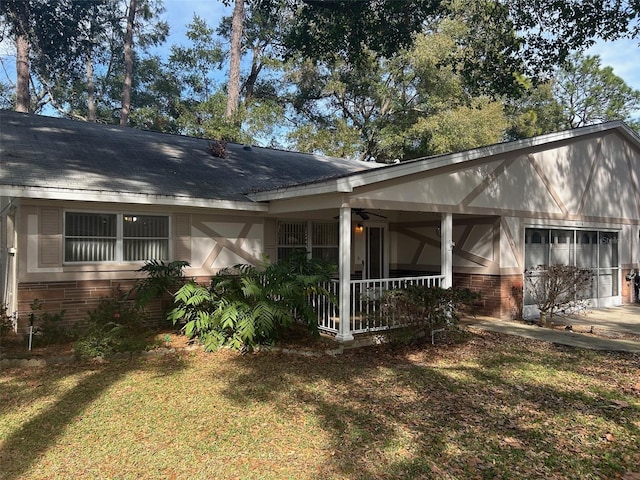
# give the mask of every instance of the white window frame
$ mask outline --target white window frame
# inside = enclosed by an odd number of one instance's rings
[[[157,260],[169,261],[173,256],[172,247],[172,222],[171,215],[126,211],[126,212],[100,211],[86,211],[73,209],[64,211],[63,226],[62,256],[63,260],[63,264],[71,265],[88,264],[115,264],[119,263],[132,264],[141,264],[146,260],[124,260],[124,221],[125,216],[158,217],[167,219],[167,259],[152,259]],[[95,215],[111,215],[116,217],[115,257],[113,260],[99,260],[95,261],[87,260],[83,260],[75,261],[66,259],[66,247],[67,243],[66,220],[68,214]],[[134,239],[139,237],[130,237]],[[157,237],[149,237],[150,239]]]
[[[527,267],[526,263],[527,247],[529,243],[527,240],[527,230],[547,230],[549,235],[546,240],[542,239],[541,245],[546,245],[547,249],[560,244],[554,243],[550,236],[552,231],[559,231],[572,232],[573,238],[567,243],[571,244],[573,264],[575,266],[578,262],[578,239],[586,232],[594,232],[597,234],[596,243],[591,242],[592,245],[597,243],[595,266],[588,268],[593,272],[595,297],[590,299],[592,306],[599,308],[620,305],[622,302],[622,276],[620,242],[623,232],[619,229],[601,226],[583,227],[548,225],[535,224],[537,225],[525,225],[523,239],[524,243],[523,258],[525,268]],[[603,236],[614,232],[617,236],[617,265],[607,266],[600,266],[600,256],[601,252],[599,247],[602,240]],[[601,271],[607,271],[611,271],[612,275],[616,275],[617,294],[610,296],[600,296],[600,290],[599,279],[601,276]],[[523,314],[525,318],[531,318],[538,314],[537,307],[530,304],[523,304]],[[549,252],[547,259],[551,256]]]
[[[279,236],[279,229],[281,225],[292,224],[305,224],[305,234],[304,232],[305,239],[304,244],[290,245],[281,244],[279,237],[277,247],[278,257],[278,261],[280,261],[280,248],[287,248],[294,249],[297,248],[302,249],[304,248],[309,259],[313,258],[313,252],[314,248],[335,248],[337,253],[339,249],[339,228],[335,245],[319,244],[313,244],[313,229],[315,224],[330,224],[335,223],[337,226],[338,222],[305,220],[298,220],[293,219],[285,221],[278,221],[278,236]]]

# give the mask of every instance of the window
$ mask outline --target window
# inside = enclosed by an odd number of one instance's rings
[[[65,251],[64,256],[65,262],[115,262],[122,261],[129,262],[149,260],[169,260],[169,217],[128,214],[100,214],[68,212],[65,215]]]
[[[339,227],[337,222],[303,222],[294,222],[280,223],[278,226],[278,259],[282,260],[287,258],[291,251],[301,249],[311,253],[312,258],[318,258],[338,265],[339,237]]]
[[[527,269],[542,265],[565,264],[593,270],[594,279],[592,298],[599,299],[620,295],[619,276],[620,272],[619,257],[619,238],[617,232],[572,230],[574,229],[554,230],[527,228],[525,232],[525,268]],[[525,305],[531,304],[531,299],[525,297]],[[545,238],[550,238],[551,242],[546,242]]]
[[[307,250],[307,222],[291,222],[289,223],[280,223],[278,226],[278,259],[281,260],[287,259],[291,252],[298,249]]]
[[[338,223],[313,223],[312,228],[313,232],[312,237],[312,257],[321,259],[336,265],[339,263],[339,227]]]
[[[114,261],[117,238],[117,218],[115,214],[99,214],[67,213],[65,217],[65,262],[99,262]]]

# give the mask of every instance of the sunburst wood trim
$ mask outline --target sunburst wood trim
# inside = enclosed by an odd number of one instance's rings
[[[440,241],[436,239],[431,238],[417,232],[404,228],[395,229],[395,232],[420,241],[420,242],[424,243],[423,247],[427,245],[427,244],[436,247],[440,247]]]
[[[217,258],[220,254],[224,248],[220,243],[216,243],[216,244],[204,261],[201,267],[202,268],[208,268],[213,265]]]
[[[595,175],[595,171],[599,161],[601,153],[602,147],[602,137],[598,141],[596,151],[591,164],[589,175],[587,182],[584,189],[578,209],[576,213],[579,215],[581,215],[586,204],[589,191]]]
[[[238,248],[242,249],[242,246],[247,239],[250,231],[253,226],[253,223],[245,223],[240,232],[237,239],[236,238],[235,244]]]
[[[633,163],[629,149],[630,148],[625,148],[625,154],[626,160],[629,170],[629,174],[636,201],[636,205],[638,218],[640,218],[640,187],[634,178],[634,174]]]
[[[245,260],[255,266],[259,265],[260,259],[242,249],[237,243],[239,239],[233,242],[210,227],[200,221],[195,221],[193,226],[213,239],[218,244],[211,253],[208,258],[215,254],[214,260],[220,252],[215,253],[215,249],[218,245],[228,249],[232,252]],[[248,223],[249,230],[254,223]],[[242,230],[243,232],[247,228],[247,224]],[[247,240],[244,237],[242,241]]]
[[[569,212],[566,206],[556,191],[553,187],[549,179],[544,172],[539,163],[535,158],[533,154],[529,154],[527,157],[529,161],[539,177],[540,177],[547,190],[555,202],[558,207],[564,215],[568,214]]]
[[[502,174],[506,171],[506,169],[510,166],[515,162],[517,158],[512,158],[504,161],[499,165],[478,185],[458,204],[461,206],[469,206],[471,202],[477,198],[482,192]]]
[[[421,240],[412,258],[411,264],[413,265],[417,265],[426,245],[426,242],[423,240]]]
[[[406,229],[397,229],[396,232],[419,241],[420,243],[413,257],[412,261],[414,266],[418,265],[417,262],[424,248],[427,244],[439,248],[441,247],[440,241],[430,238],[416,232]],[[454,255],[465,259],[484,267],[488,268],[495,265],[495,261],[484,258],[467,251],[463,250],[460,246],[456,245],[453,251]],[[469,236],[472,226],[470,226],[465,229],[465,233],[468,229],[469,232],[465,238]],[[465,242],[462,240],[457,241],[461,245]],[[495,255],[495,240],[494,242],[494,257]]]
[[[500,220],[500,225],[505,234],[507,242],[509,244],[514,257],[518,265],[518,268],[523,269],[523,264],[522,253],[516,244],[513,234],[506,219],[502,218]]]

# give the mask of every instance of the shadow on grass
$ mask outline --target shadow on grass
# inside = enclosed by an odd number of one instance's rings
[[[7,437],[2,439],[2,447],[0,451],[0,475],[3,480],[15,480],[23,477],[48,449],[55,446],[57,439],[71,423],[78,419],[91,404],[102,396],[112,386],[125,377],[130,371],[155,370],[165,375],[181,368],[181,363],[136,357],[129,360],[116,361],[102,364],[51,366],[31,371],[14,370],[16,381],[3,383],[0,389],[0,398],[13,398],[6,409],[26,407],[31,402],[35,402],[50,395],[56,399],[45,409],[25,422],[16,430]],[[77,384],[61,395],[57,395],[59,384],[75,374],[83,376]]]
[[[637,457],[636,447],[640,434],[637,423],[640,407],[611,378],[594,380],[592,374],[620,368],[622,382],[633,382],[632,366],[637,363],[637,356],[588,353],[530,342],[530,349],[523,343],[512,344],[496,335],[490,335],[480,348],[473,347],[474,338],[462,345],[392,351],[386,348],[369,348],[337,357],[307,358],[270,353],[241,357],[234,360],[238,368],[230,368],[226,395],[236,403],[267,402],[286,416],[300,405],[312,412],[330,438],[330,444],[317,450],[327,459],[323,471],[315,472],[315,478],[543,478],[614,477],[634,468]],[[616,442],[607,442],[605,435],[615,430]]]

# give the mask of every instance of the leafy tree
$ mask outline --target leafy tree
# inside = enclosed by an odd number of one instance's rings
[[[358,60],[362,58],[366,61],[370,51],[385,57],[391,57],[398,51],[411,45],[413,35],[422,32],[425,22],[430,21],[442,11],[440,0],[407,0],[400,2],[392,1],[362,0],[358,1],[344,0],[287,0],[286,7],[291,12],[288,26],[284,41],[290,56],[298,54],[305,58],[327,61],[331,61],[337,56]],[[277,0],[263,0],[264,4],[272,6]]]
[[[439,154],[460,151],[474,147],[493,144],[502,141],[507,124],[502,103],[489,100],[485,97],[472,100],[470,105],[462,105],[436,113],[428,117],[419,119],[410,129],[409,136],[424,145],[423,149],[431,154]]]
[[[293,12],[284,38],[290,55],[295,52],[317,60],[330,60],[336,55],[358,60],[368,50],[380,56],[389,58],[411,45],[415,35],[424,32],[424,28],[449,10],[451,2],[432,0],[381,1],[373,0],[286,0],[287,8]],[[629,36],[637,38],[640,32],[640,6],[637,1],[597,0],[572,0],[559,2],[555,0],[492,0],[483,3],[481,9],[467,4],[471,25],[477,25],[479,37],[493,35],[492,30],[486,28],[488,17],[493,16],[496,20],[493,26],[499,29],[506,27],[518,33],[518,55],[527,69],[526,73],[532,78],[549,71],[565,59],[571,51],[593,44],[596,38],[613,39]],[[464,60],[475,69],[474,64],[483,63],[487,66],[500,57],[486,58],[469,56]],[[262,0],[262,4],[271,5],[278,0]]]
[[[164,112],[174,120],[179,132],[190,135],[229,140],[242,141],[238,127],[224,116],[228,97],[214,77],[214,72],[221,68],[224,58],[224,52],[213,28],[208,25],[204,19],[194,15],[192,22],[188,25],[187,36],[191,42],[190,46],[175,45],[171,47],[171,54],[167,63],[158,68],[167,72],[158,78],[173,79],[168,85],[158,84],[158,92],[172,90],[175,94],[175,104],[171,112]]]
[[[464,73],[458,68],[476,47],[468,39],[469,31],[463,19],[447,18],[433,26],[430,33],[416,36],[413,48],[399,53],[393,59],[381,59],[373,52],[363,53],[356,65],[342,59],[334,59],[331,64],[320,64],[302,60],[288,74],[295,95],[289,99],[297,114],[298,125],[289,136],[299,150],[320,150],[326,153],[353,156],[364,160],[375,159],[382,162],[398,159],[409,159],[445,151],[466,149],[502,140],[506,124],[501,102],[482,93],[490,90],[488,80],[481,83],[482,71]],[[456,122],[463,122],[464,127],[456,128]]]
[[[122,94],[122,104],[120,116],[120,126],[126,126],[131,108],[131,95],[133,71],[133,44],[134,28],[137,6],[137,0],[129,0],[127,15],[126,27],[124,39],[124,59],[125,71]]]
[[[131,100],[133,80],[134,58],[133,43],[134,45],[134,36],[137,31],[139,38],[141,35],[141,23],[136,19],[142,17],[143,21],[148,21],[162,12],[163,8],[160,1],[144,0],[129,0],[126,16],[126,25],[123,44],[124,58],[124,76],[122,92],[122,103],[120,117],[120,125],[127,125],[129,116],[131,109]],[[158,39],[164,39],[168,33],[168,26],[164,23],[158,23],[156,26],[160,31],[155,35],[160,35]]]
[[[0,82],[0,109],[14,109],[15,89],[9,84],[4,82]]]
[[[31,49],[27,83],[31,88],[30,97],[31,111],[38,111],[48,104],[64,115],[84,120],[110,122],[115,120],[115,113],[120,110],[124,77],[124,43],[126,12],[122,9],[128,4],[119,0],[31,0],[27,2],[10,0],[31,7],[29,18],[29,38]],[[133,31],[136,48],[133,58],[135,63],[140,60],[140,52],[164,39],[168,31],[167,23],[156,20],[163,9],[160,0],[137,0],[136,19]],[[5,34],[15,34],[15,29],[10,22],[4,22]],[[131,83],[135,89],[135,77]],[[18,85],[22,76],[18,75]]]
[[[227,87],[227,108],[225,112],[226,122],[237,129],[235,141],[246,141],[247,138],[254,142],[279,146],[278,137],[282,128],[286,100],[282,98],[281,91],[282,55],[281,44],[283,25],[287,12],[281,8],[284,0],[272,4],[273,9],[267,9],[259,2],[246,2],[245,16],[240,51],[244,64],[251,66],[239,75],[239,82],[229,80]],[[223,18],[217,30],[218,34],[224,38],[233,46],[234,16]],[[230,47],[228,55],[230,65],[237,53]],[[227,115],[231,104],[235,105],[232,116]],[[237,94],[232,90],[238,87],[237,98],[232,98]]]
[[[16,99],[15,108],[19,111],[34,111],[36,107],[32,104],[30,88],[30,69],[34,70],[40,74],[49,77],[73,70],[83,56],[87,46],[82,33],[83,26],[93,15],[93,2],[65,0],[3,0],[0,15],[0,40],[14,38],[16,46]]]
[[[551,80],[537,85],[532,85],[531,82],[526,82],[525,92],[519,97],[508,101],[506,107],[508,113],[510,125],[507,131],[507,138],[516,140],[559,131],[565,127],[562,116],[562,107],[553,94]]]
[[[230,55],[229,78],[227,89],[228,91],[228,97],[225,115],[226,119],[231,119],[237,111],[240,97],[240,65],[242,54],[242,39],[245,17],[244,0],[235,0],[234,3],[230,43]]]
[[[178,68],[171,68],[158,56],[150,56],[139,60],[137,64],[132,93],[132,102],[135,107],[129,118],[129,125],[135,127],[175,134],[181,133],[180,116],[183,108],[182,101],[184,86],[180,79],[180,73]]]
[[[529,66],[528,76],[536,78],[536,71],[548,72],[566,60],[572,51],[584,49],[594,44],[597,39],[612,40],[625,37],[638,38],[640,31],[640,3],[634,0],[569,0],[560,2],[555,0],[502,0],[508,8],[516,30],[523,33],[523,57]]]
[[[580,53],[574,53],[562,67],[558,69],[553,82],[553,93],[562,110],[562,117],[566,128],[575,128],[604,121],[619,120],[631,121],[631,113],[640,108],[640,91],[631,88],[619,77],[615,75],[611,67],[601,67],[600,56],[586,56]]]

